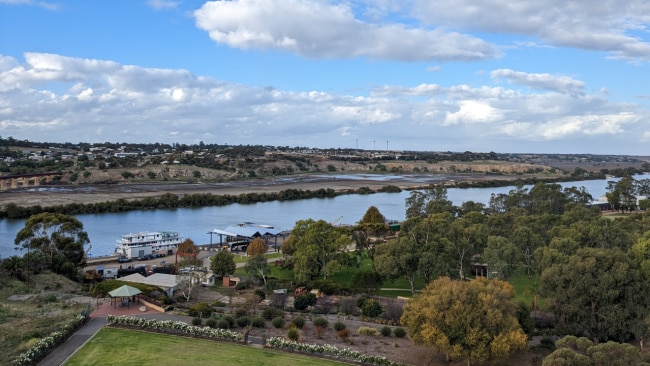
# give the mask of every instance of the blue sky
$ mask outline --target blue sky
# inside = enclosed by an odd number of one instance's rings
[[[0,0],[0,136],[37,141],[64,142],[134,142],[260,144],[268,145],[403,150],[613,154],[648,155],[650,135],[650,2],[643,0],[562,1],[513,0],[338,0],[246,0],[218,1],[114,0],[71,1]]]

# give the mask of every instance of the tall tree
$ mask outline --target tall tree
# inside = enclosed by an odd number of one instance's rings
[[[267,281],[267,277],[270,272],[270,269],[268,265],[268,262],[265,256],[260,254],[252,256],[245,265],[245,269],[247,273],[254,277],[261,279],[266,286]]]
[[[66,262],[78,269],[85,265],[87,252],[86,245],[90,251],[88,234],[83,230],[83,224],[73,216],[55,213],[46,212],[31,216],[25,223],[25,227],[17,233],[14,243],[20,248],[31,250],[38,250],[45,254],[49,259],[49,264],[52,270],[56,271],[63,268],[62,267]]]
[[[565,262],[553,265],[542,272],[540,281],[542,295],[549,298],[551,310],[559,320],[561,331],[578,336],[588,334],[597,342],[609,340],[626,341],[642,326],[647,313],[648,300],[646,295],[650,287],[643,277],[636,263],[620,249],[582,248]]]
[[[608,182],[606,197],[609,202],[615,210],[619,210],[622,212],[636,210],[636,202],[634,178],[629,175],[627,175],[617,181],[612,181]]]
[[[210,258],[210,269],[215,275],[220,277],[232,274],[236,271],[236,265],[234,259],[234,255],[230,253],[226,250],[221,250],[215,255]]]
[[[302,280],[310,279],[316,277],[322,277],[326,279],[329,275],[338,271],[347,259],[346,249],[352,242],[350,237],[345,228],[335,227],[323,220],[316,221],[312,219],[298,221],[291,232],[289,238],[283,245],[283,250],[288,249],[284,254],[292,253],[288,260],[293,267],[295,276]]]
[[[410,335],[416,344],[433,346],[438,351],[446,353],[449,358],[458,358],[466,360],[468,365],[473,361],[485,361],[505,357],[526,346],[527,337],[518,323],[516,315],[517,307],[514,301],[514,291],[510,285],[500,280],[489,280],[482,278],[467,282],[451,280],[447,277],[442,277],[430,283],[420,294],[413,297],[406,306],[401,321],[409,330]]]

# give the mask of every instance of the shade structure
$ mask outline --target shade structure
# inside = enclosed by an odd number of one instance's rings
[[[138,289],[134,287],[126,285],[124,285],[114,290],[109,292],[110,297],[128,297],[137,295],[141,293],[142,292]]]

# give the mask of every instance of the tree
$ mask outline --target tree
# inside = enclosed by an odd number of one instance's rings
[[[217,276],[222,277],[234,273],[236,269],[236,265],[234,259],[234,255],[230,253],[226,250],[221,250],[215,255],[210,258],[210,268],[213,273]]]
[[[441,277],[428,285],[422,292],[411,299],[406,306],[401,321],[409,330],[410,335],[416,344],[433,346],[436,350],[446,353],[449,358],[460,358],[466,360],[469,366],[472,360],[485,361],[504,357],[526,346],[527,337],[519,325],[516,316],[517,306],[513,299],[515,290],[507,283],[496,279],[490,280],[483,278],[470,281],[456,281],[446,277]]]
[[[482,258],[483,262],[487,263],[490,272],[496,272],[497,275],[502,278],[508,278],[513,272],[518,261],[518,252],[516,247],[508,239],[501,236],[488,236],[487,245],[483,253]]]
[[[263,255],[267,253],[268,249],[268,247],[264,239],[258,237],[254,239],[248,244],[247,249],[247,255],[253,257],[257,255]]]
[[[354,274],[351,280],[351,287],[358,293],[363,293],[368,295],[372,295],[380,290],[383,280],[381,276],[376,272],[372,270],[363,270]]]
[[[411,237],[402,236],[397,239],[393,239],[377,246],[375,252],[373,260],[374,267],[378,274],[386,278],[395,279],[402,276],[409,282],[412,294],[415,294],[415,282],[418,271],[420,257],[417,244]]]
[[[25,226],[17,234],[14,242],[16,246],[30,250],[39,250],[47,256],[50,269],[58,273],[63,269],[66,263],[70,263],[74,268],[78,269],[84,266],[86,262],[86,246],[90,242],[87,234],[83,229],[83,224],[73,216],[55,213],[46,212],[31,216],[25,223]]]
[[[611,340],[625,341],[631,338],[642,326],[647,313],[646,306],[648,302],[646,294],[650,290],[648,282],[644,279],[636,263],[619,249],[581,248],[565,262],[555,264],[543,271],[540,280],[541,294],[550,300],[550,309],[558,319],[561,331],[578,336],[587,334],[596,342]]]
[[[370,206],[359,223],[352,229],[352,234],[358,250],[368,249],[371,244],[371,238],[376,236],[385,235],[390,229],[384,217],[375,206]]]
[[[332,226],[323,220],[315,221],[311,219],[298,221],[292,230],[288,239],[283,245],[283,252],[292,254],[288,260],[292,266],[297,279],[304,280],[320,277],[326,279],[328,275],[337,272],[346,260],[343,256],[347,256],[345,250],[352,242],[345,229]]]
[[[198,249],[195,244],[191,239],[187,238],[181,243],[179,245],[177,249],[177,253],[194,254],[198,253]]]
[[[262,279],[266,286],[266,278],[270,272],[270,268],[269,268],[267,260],[265,256],[260,254],[258,254],[249,259],[250,260],[246,263],[245,268],[246,272],[252,276]]]
[[[527,226],[517,226],[513,232],[510,238],[511,241],[519,251],[522,261],[525,265],[528,278],[531,279],[531,270],[534,257],[534,253],[536,249],[544,244],[542,238],[536,234]]]
[[[556,342],[557,350],[552,353],[544,359],[543,366],[549,366],[582,365],[589,366],[593,365],[598,366],[636,366],[647,365],[643,361],[641,352],[631,344],[614,342],[610,341],[605,343],[596,344],[582,337],[577,339],[575,336],[566,336]]]
[[[635,186],[634,179],[630,175],[626,175],[618,181],[609,181],[607,188],[609,192],[606,193],[607,200],[615,210],[619,210],[622,212],[636,210],[636,205]]]

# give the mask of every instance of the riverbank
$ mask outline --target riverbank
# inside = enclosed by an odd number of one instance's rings
[[[10,203],[23,207],[38,206],[45,207],[72,204],[86,204],[113,201],[120,199],[131,200],[158,197],[166,193],[178,195],[200,194],[229,195],[235,196],[247,193],[272,193],[291,189],[304,190],[332,189],[339,193],[356,190],[366,187],[375,191],[387,186],[396,186],[403,190],[423,188],[431,184],[447,184],[468,183],[492,180],[510,182],[519,179],[533,178],[552,179],[558,177],[531,175],[487,175],[483,174],[407,175],[360,175],[320,175],[316,176],[306,175],[289,176],[280,178],[207,183],[115,184],[69,185],[30,187],[0,191],[0,200],[2,207]]]

